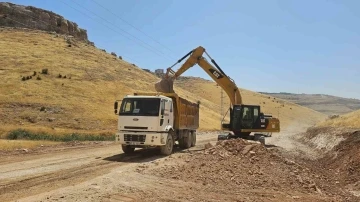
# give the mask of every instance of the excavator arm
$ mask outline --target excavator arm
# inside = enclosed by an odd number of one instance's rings
[[[243,104],[242,98],[238,88],[233,80],[223,72],[221,68],[217,64],[210,56],[203,47],[200,46],[195,49],[191,51],[183,57],[177,61],[174,65],[168,68],[164,77],[161,81],[155,84],[155,87],[158,92],[162,92],[166,93],[173,92],[173,81],[190,68],[196,64],[197,64],[224,90],[230,99],[231,105],[239,105]],[[172,67],[179,63],[187,57],[190,56],[182,65],[176,72],[172,70]],[[211,60],[214,66],[209,63],[203,56],[204,52]]]
[[[227,134],[218,136],[218,140],[232,138],[250,138],[250,133],[255,132],[263,132],[267,133],[278,132],[280,131],[280,123],[278,118],[275,118],[270,115],[265,115],[262,113],[259,105],[244,105],[242,98],[238,88],[235,83],[230,77],[226,75],[213,59],[209,55],[203,47],[199,46],[191,51],[175,63],[175,64],[168,68],[163,78],[155,84],[156,91],[166,93],[174,93],[173,86],[174,80],[177,78],[190,68],[197,64],[224,90],[230,99],[231,104],[230,113],[230,123],[222,123],[222,129],[231,131]],[[171,70],[175,65],[179,63],[187,57],[188,58],[177,71]],[[203,56],[204,52],[211,60],[214,66],[209,63]]]

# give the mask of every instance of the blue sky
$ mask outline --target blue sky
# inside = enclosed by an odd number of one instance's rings
[[[34,6],[55,12],[76,23],[88,31],[89,40],[93,41],[97,47],[106,49],[109,53],[113,51],[141,67],[150,69],[167,68],[192,49],[200,45],[206,48],[208,52],[229,76],[233,78],[239,87],[255,91],[305,93],[320,93],[360,99],[360,11],[360,1],[354,0],[318,0],[314,1],[306,0],[284,0],[280,1],[270,0],[255,1],[232,0],[100,0],[11,0],[12,3]],[[198,65],[183,74],[211,79]],[[97,5],[99,4],[110,10],[110,12]],[[111,13],[115,13],[120,19]],[[177,64],[176,69],[181,66]]]

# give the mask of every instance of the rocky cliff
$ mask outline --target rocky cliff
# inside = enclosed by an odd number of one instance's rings
[[[34,6],[26,6],[18,5],[6,2],[0,2],[0,26],[7,27],[22,27],[26,28],[37,29],[47,31],[54,31],[60,34],[66,34],[71,35],[76,38],[89,42],[86,30],[79,28],[77,24],[68,20],[61,16],[50,11],[45,10],[33,7]]]

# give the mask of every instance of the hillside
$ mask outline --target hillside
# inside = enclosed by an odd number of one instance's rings
[[[154,91],[154,83],[160,79],[149,73],[144,71],[140,68],[88,44],[73,38],[69,39],[57,34],[37,30],[0,28],[0,34],[2,51],[0,53],[0,58],[3,63],[0,69],[1,80],[0,107],[0,123],[2,127],[0,131],[2,135],[7,131],[19,128],[48,131],[52,133],[76,131],[97,132],[109,131],[114,132],[116,128],[117,118],[113,111],[113,104],[115,99],[121,99],[125,94],[129,94],[135,91]],[[192,78],[186,81],[177,81],[175,85],[175,91],[182,96],[192,101],[201,100],[201,119],[200,126],[202,130],[208,130],[219,129],[220,123],[220,89],[212,82],[197,78]],[[296,122],[296,124],[307,123],[311,124],[320,120],[326,116],[301,106],[246,90],[241,90],[246,103],[261,104],[266,113],[271,113],[277,116],[278,111],[276,107],[280,107],[279,111],[282,128]],[[32,79],[23,81],[22,78],[33,75],[35,70],[36,74]],[[48,74],[40,74],[43,68],[48,68]],[[58,78],[59,74],[66,76],[66,78]],[[38,75],[42,80],[36,80]],[[225,96],[225,103],[229,102]]]
[[[356,99],[344,98],[335,96],[319,94],[304,94],[282,93],[270,93],[260,92],[263,94],[283,99],[315,110],[328,115],[339,114],[344,114],[360,109],[360,100]]]
[[[351,128],[360,129],[360,110],[358,110],[353,112],[345,114],[346,115],[337,116],[330,118],[325,121],[318,123],[317,126],[324,127],[338,127]]]

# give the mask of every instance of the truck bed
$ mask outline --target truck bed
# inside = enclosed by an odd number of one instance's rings
[[[179,129],[197,129],[199,126],[199,107],[197,103],[193,103],[183,98],[179,97],[177,97],[176,99],[175,97],[176,103],[177,108],[176,106],[175,112],[179,111],[178,112],[178,116],[176,116],[175,121],[175,127]],[[176,121],[177,117],[179,117],[179,121]]]
[[[161,93],[156,92],[152,93],[134,93],[134,95],[149,95],[153,96],[160,95],[166,96],[172,98],[174,105],[174,123],[175,129],[190,129],[195,130],[199,128],[199,105],[196,103],[191,102],[179,96],[175,93]]]

